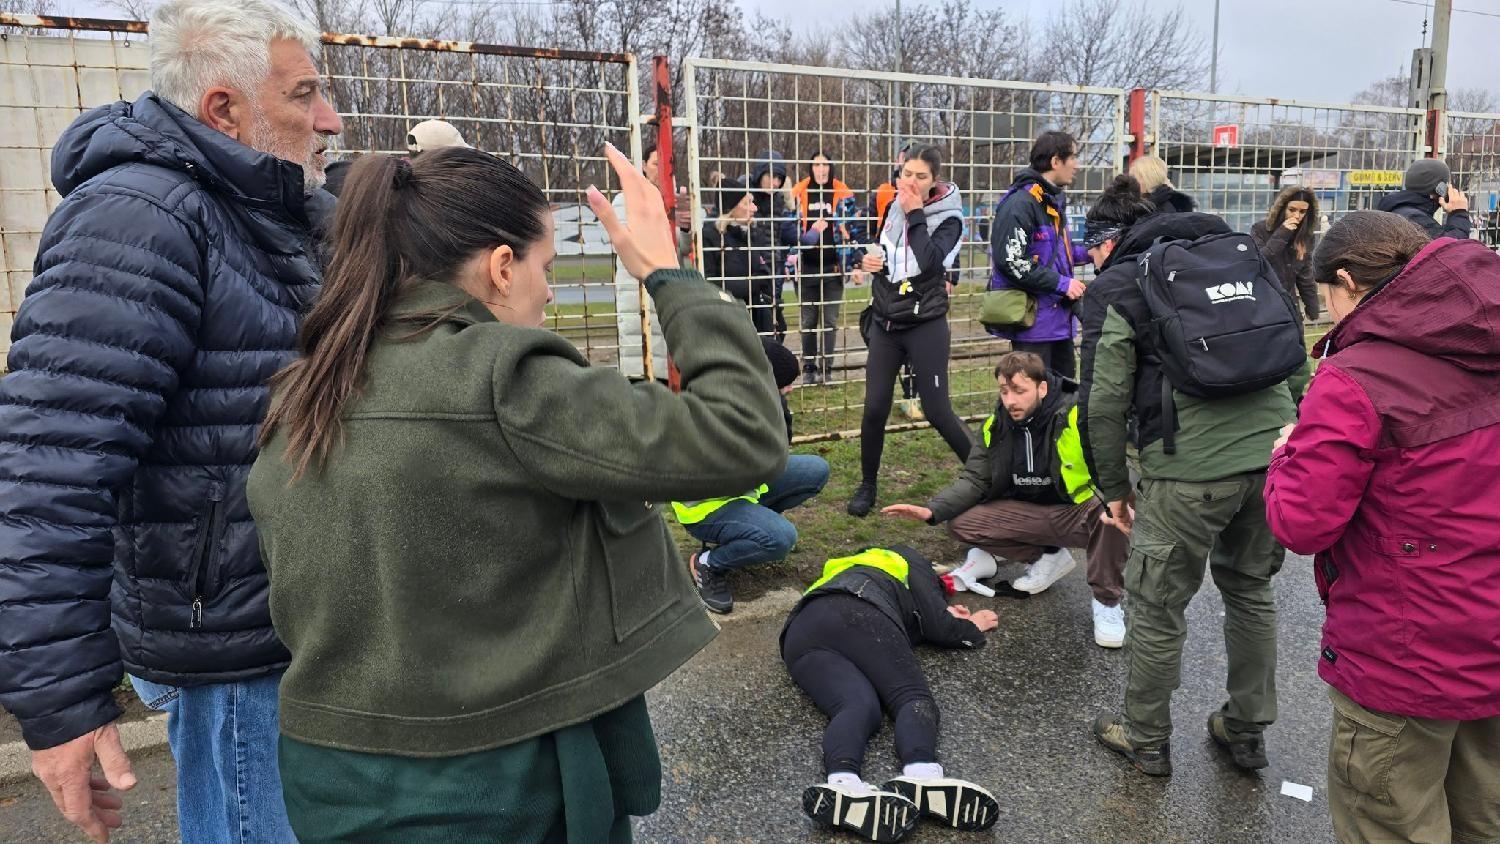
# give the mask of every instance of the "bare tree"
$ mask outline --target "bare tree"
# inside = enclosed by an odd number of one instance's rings
[[[1202,86],[1206,80],[1209,50],[1203,34],[1191,23],[1181,5],[1165,13],[1149,10],[1144,2],[1126,8],[1114,0],[1070,0],[1045,24],[1043,54],[1037,55],[1036,70],[1040,77],[1065,84],[1135,88],[1185,89]]]
[[[0,0],[0,13],[17,14],[50,15],[54,13],[54,3],[50,0]]]
[[[151,13],[160,2],[160,0],[108,0],[106,5],[117,10],[130,20],[149,20]]]

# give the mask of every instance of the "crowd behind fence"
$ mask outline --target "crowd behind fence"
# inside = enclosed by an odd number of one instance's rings
[[[695,258],[702,267],[704,227],[717,219],[720,180],[748,180],[766,150],[785,158],[785,189],[808,175],[814,153],[826,154],[856,198],[857,213],[838,221],[867,241],[875,239],[870,197],[892,174],[897,149],[904,140],[937,145],[963,198],[965,229],[953,274],[951,387],[955,407],[965,417],[988,413],[995,400],[990,371],[1007,344],[990,336],[976,320],[980,295],[990,275],[989,224],[997,201],[1023,166],[1033,137],[1045,130],[1066,130],[1079,139],[1081,171],[1068,193],[1075,234],[1090,201],[1134,153],[1149,152],[1166,160],[1176,187],[1241,231],[1263,217],[1280,188],[1297,183],[1316,192],[1326,225],[1349,211],[1374,207],[1412,159],[1435,152],[1449,160],[1456,184],[1468,192],[1478,238],[1500,247],[1500,114],[1449,112],[1432,150],[1425,113],[1416,109],[1317,103],[1158,90],[1135,96],[1124,90],[691,58],[684,68],[684,101],[672,105],[687,145],[678,180],[690,189]],[[552,272],[557,298],[550,322],[597,364],[614,365],[644,340],[624,329],[637,314],[617,314],[614,259],[583,194],[589,184],[614,189],[600,149],[607,140],[641,161],[643,110],[637,61],[632,55],[327,33],[321,58],[345,129],[334,147],[340,154],[405,153],[407,127],[425,118],[446,118],[476,147],[508,158],[538,183],[552,202],[559,255]],[[81,110],[136,96],[149,87],[145,25],[133,22],[0,15],[0,353],[32,271],[41,230],[58,199],[48,178],[51,146]],[[790,399],[800,440],[837,437],[859,428],[865,356],[857,319],[869,300],[869,285],[846,280],[836,295],[840,304],[828,383],[799,386]],[[774,269],[785,326],[771,328],[795,353],[803,350],[799,263],[795,246],[778,240],[761,245]],[[893,415],[892,428],[916,423]]]

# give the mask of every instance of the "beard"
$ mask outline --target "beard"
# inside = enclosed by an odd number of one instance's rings
[[[252,126],[256,142],[250,145],[253,149],[301,167],[304,179],[303,195],[310,195],[325,184],[326,176],[323,163],[319,161],[318,154],[326,148],[326,141],[315,132],[309,141],[278,132],[271,124],[263,111],[256,107],[252,112]]]

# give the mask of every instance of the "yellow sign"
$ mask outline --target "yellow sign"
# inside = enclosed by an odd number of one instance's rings
[[[1403,172],[1390,170],[1355,170],[1348,173],[1348,182],[1350,186],[1389,186],[1400,187],[1403,183]]]

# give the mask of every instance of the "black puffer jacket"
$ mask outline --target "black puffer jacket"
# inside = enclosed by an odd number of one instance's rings
[[[1413,191],[1402,190],[1390,193],[1382,198],[1378,205],[1378,210],[1394,213],[1418,225],[1432,238],[1447,237],[1461,240],[1469,238],[1473,227],[1468,211],[1462,210],[1449,213],[1444,223],[1439,224],[1435,217],[1440,206],[1434,198]]]
[[[1188,213],[1196,210],[1196,201],[1188,195],[1183,193],[1168,185],[1162,184],[1155,189],[1145,198],[1154,205],[1157,213]]]
[[[46,224],[29,292],[16,318],[8,375],[0,385],[0,702],[20,720],[26,742],[33,748],[55,747],[118,717],[110,692],[124,670],[156,682],[179,685],[253,678],[282,669],[290,658],[270,627],[267,580],[243,490],[268,396],[265,380],[292,359],[299,315],[313,299],[321,279],[310,252],[301,168],[250,150],[148,93],[134,103],[119,103],[85,113],[58,139],[51,178],[64,199]]]

